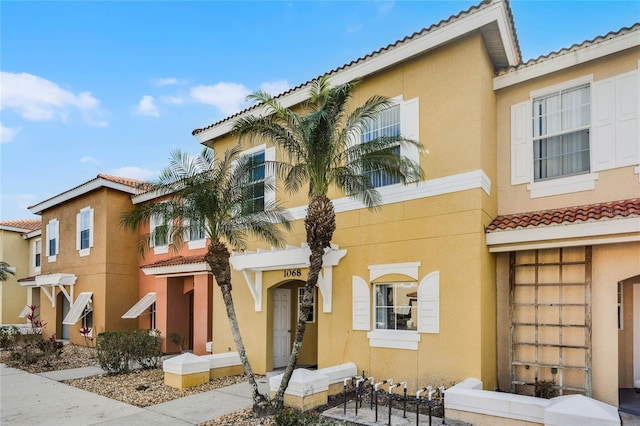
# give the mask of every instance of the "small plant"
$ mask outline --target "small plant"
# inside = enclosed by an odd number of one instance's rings
[[[540,381],[536,381],[535,386],[535,396],[541,398],[550,399],[558,396],[559,392],[555,380],[542,380]]]
[[[50,367],[52,360],[59,357],[62,353],[64,345],[63,343],[57,340],[55,335],[51,335],[47,340],[40,339],[38,343],[40,351],[42,352],[42,359],[45,366]]]
[[[181,353],[182,352],[183,352],[185,342],[185,338],[183,337],[178,333],[169,333],[168,337],[170,341],[170,342],[179,347]]]
[[[90,342],[93,342],[92,331],[92,329],[88,327],[82,327],[80,330],[80,334],[84,337],[85,343],[87,347],[91,346]]]
[[[17,342],[17,339],[19,335],[19,331],[17,327],[12,325],[13,326],[4,326],[0,327],[0,348],[10,350],[14,348]]]
[[[159,364],[161,356],[161,338],[158,331],[152,334],[147,330],[124,330],[126,331],[107,332],[101,333],[97,336],[96,343],[98,362],[103,369],[114,374],[123,374],[129,372],[131,362],[135,362],[143,369],[156,368]]]

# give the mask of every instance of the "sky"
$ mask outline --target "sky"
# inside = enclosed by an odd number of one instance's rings
[[[27,208],[95,178],[100,173],[152,181],[167,164],[170,153],[178,149],[195,155],[203,148],[190,133],[246,108],[245,96],[261,88],[276,95],[471,7],[481,1],[180,1],[1,1],[0,6],[0,221],[36,218]],[[511,5],[524,61],[640,22],[639,1],[549,1],[511,0]]]

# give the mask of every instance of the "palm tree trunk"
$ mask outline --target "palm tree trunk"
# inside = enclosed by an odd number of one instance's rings
[[[322,268],[325,249],[329,247],[336,226],[335,221],[335,212],[330,199],[322,195],[313,197],[309,204],[305,225],[307,237],[307,242],[311,250],[310,263],[302,304],[290,357],[278,390],[272,402],[272,406],[277,410],[283,408],[284,402],[284,394],[287,388],[299,356],[306,328],[306,320],[312,308],[313,296],[320,272]]]
[[[232,289],[229,262],[230,254],[223,243],[212,241],[210,245],[205,259],[209,265],[221,291],[235,345],[243,366],[248,381],[252,390],[253,405],[254,409],[260,411],[262,406],[269,399],[259,392],[257,383],[246,353],[238,323],[231,291]]]

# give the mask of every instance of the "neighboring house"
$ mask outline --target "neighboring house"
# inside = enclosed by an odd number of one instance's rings
[[[388,126],[423,143],[428,152],[403,152],[418,161],[426,173],[422,181],[406,186],[381,179],[379,189],[385,202],[378,212],[370,212],[343,194],[331,193],[338,219],[333,248],[327,252],[299,363],[324,367],[352,361],[368,376],[406,380],[411,391],[426,385],[448,385],[472,376],[481,379],[485,387],[531,393],[533,381],[560,378],[563,393],[578,391],[617,406],[617,387],[630,385],[630,371],[640,371],[640,345],[629,336],[639,336],[637,318],[634,331],[629,311],[640,311],[638,284],[640,261],[638,118],[638,60],[640,56],[640,25],[523,63],[508,2],[490,0],[327,73],[334,85],[363,78],[354,98],[354,107],[376,93],[394,99],[396,105],[374,126]],[[302,225],[307,199],[305,190],[290,197],[279,185],[275,193],[264,193],[288,207],[297,221],[285,249],[276,250],[254,243],[249,251],[231,256],[234,299],[245,346],[255,372],[261,374],[286,364],[297,319],[299,292],[306,278],[309,254]],[[236,117],[260,111],[256,106],[193,132],[196,139],[220,153],[238,142],[231,132]],[[212,352],[226,352],[234,349],[219,289],[213,288]],[[164,281],[205,272],[201,258],[186,257],[145,266]],[[294,106],[307,99],[308,82],[277,96],[282,105]],[[281,158],[269,145],[245,146],[252,155]],[[566,148],[555,161],[557,141]]]
[[[536,380],[555,380],[564,392],[580,392],[617,406],[619,388],[640,387],[640,46],[640,23],[631,27],[586,41],[499,72],[493,81],[497,102],[498,140],[498,217],[487,227],[487,243],[497,262],[498,328],[499,384],[503,390],[526,392]]]
[[[101,332],[135,328],[137,324],[131,320],[121,319],[121,315],[138,299],[138,268],[137,237],[120,226],[120,218],[123,213],[132,209],[131,195],[141,192],[142,181],[100,174],[96,178],[30,207],[29,211],[42,216],[42,233],[40,274],[35,276],[33,285],[40,293],[40,319],[47,324],[44,330],[45,338],[54,335],[60,339],[68,340],[72,343],[85,344],[79,330],[84,327],[91,330],[90,335],[94,337]]]
[[[196,227],[186,232],[184,245],[173,249],[169,247],[171,243],[166,236],[155,235],[141,260],[139,276],[139,300],[121,318],[139,318],[139,328],[158,329],[163,339],[162,352],[171,353],[187,350],[200,355],[206,353],[212,338],[213,292],[213,278],[204,259],[207,249],[204,229]],[[150,191],[133,197],[132,201],[136,205],[147,202],[161,202],[162,198]],[[157,227],[170,225],[151,219],[151,223],[140,228],[140,235],[152,234]]]
[[[35,272],[35,267],[33,251],[40,234],[40,219],[25,219],[25,220],[0,221],[0,259],[12,267],[13,274],[8,274],[7,281],[0,282],[0,324],[19,324],[25,322],[24,311],[27,303],[31,301],[29,291],[22,286],[22,278],[32,277]]]

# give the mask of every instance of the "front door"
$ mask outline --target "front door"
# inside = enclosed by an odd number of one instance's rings
[[[67,298],[63,296],[61,299],[61,305],[62,311],[61,320],[62,322],[69,312],[70,308],[70,304]],[[70,325],[61,323],[61,334],[60,338],[64,340],[69,340],[70,336]]]
[[[633,342],[633,353],[634,365],[633,388],[640,388],[640,284],[633,284],[633,326],[632,328],[634,337]]]
[[[290,352],[291,320],[291,289],[274,289],[274,315],[273,368],[276,369],[287,365]]]

